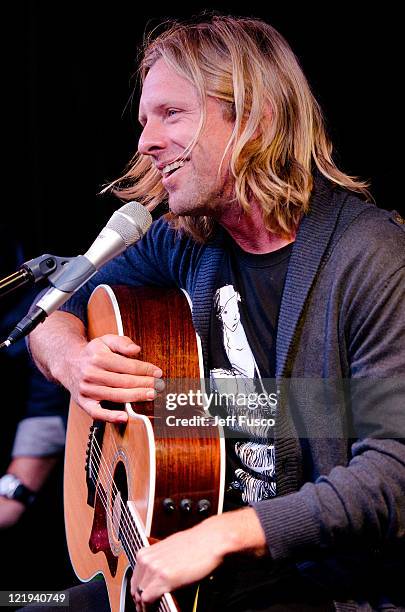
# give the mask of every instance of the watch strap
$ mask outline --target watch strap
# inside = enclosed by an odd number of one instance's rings
[[[27,487],[21,482],[17,487],[12,497],[14,499],[22,503],[26,506],[30,506],[34,501],[36,497],[36,493]]]
[[[22,503],[26,506],[28,506],[32,504],[36,497],[36,493],[21,482],[20,478],[13,474],[7,473],[0,478],[0,495],[8,499],[16,500]]]

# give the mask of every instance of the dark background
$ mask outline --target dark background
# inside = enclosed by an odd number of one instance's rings
[[[161,8],[149,12],[136,2],[84,3],[54,3],[37,0],[10,8],[11,18],[3,22],[3,30],[10,30],[13,34],[3,53],[4,68],[3,75],[4,129],[8,135],[3,142],[3,210],[7,219],[24,239],[33,257],[45,251],[61,255],[73,255],[86,249],[119,202],[96,196],[103,184],[119,175],[136,148],[138,135],[136,98],[132,106],[129,101],[135,80],[130,78],[136,71],[136,50],[147,23],[156,23],[166,16],[191,16],[202,9],[202,5],[192,5],[189,11],[163,13]],[[401,124],[399,86],[402,70],[399,63],[400,19],[395,12],[367,6],[367,12],[354,14],[353,7],[342,7],[333,14],[318,11],[306,3],[306,9],[287,4],[282,8],[259,8],[249,2],[249,11],[219,4],[206,7],[227,13],[257,16],[268,20],[287,38],[299,59],[325,114],[339,164],[347,172],[370,180],[378,205],[389,209],[402,207],[398,186],[399,168],[399,128]]]
[[[97,195],[104,184],[119,175],[136,149],[138,135],[136,99],[131,106],[130,99],[135,84],[136,52],[147,23],[156,24],[164,17],[188,17],[205,9],[265,18],[287,38],[299,59],[325,114],[329,132],[335,144],[335,159],[346,172],[370,180],[372,192],[379,206],[404,212],[399,163],[399,129],[403,122],[399,90],[402,74],[399,58],[402,21],[388,5],[367,9],[367,13],[353,13],[353,6],[334,5],[334,14],[320,11],[305,2],[305,8],[288,5],[264,8],[249,2],[249,10],[223,5],[192,5],[187,12],[170,12],[170,7],[148,11],[137,3],[116,1],[108,3],[46,2],[37,1],[16,3],[3,14],[1,43],[2,71],[2,219],[24,243],[27,259],[45,252],[61,255],[74,255],[85,251],[120,202]],[[60,479],[52,482],[43,501],[27,516],[23,531],[13,531],[3,550],[3,563],[13,563],[1,588],[60,588],[71,580],[63,544]]]

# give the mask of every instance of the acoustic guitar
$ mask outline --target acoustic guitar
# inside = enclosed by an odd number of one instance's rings
[[[129,422],[118,425],[92,420],[86,412],[71,401],[67,432],[64,486],[66,537],[72,565],[80,580],[87,581],[102,572],[106,583],[112,612],[124,611],[128,581],[135,565],[137,552],[155,540],[192,526],[208,516],[222,510],[225,462],[223,440],[217,428],[211,425],[181,428],[174,428],[166,424],[165,395],[165,391],[153,402],[125,404]],[[185,391],[185,381],[199,381],[203,377],[199,341],[193,327],[187,297],[178,291],[148,288],[112,287],[101,284],[93,293],[88,305],[88,330],[90,339],[109,333],[129,336],[142,347],[141,358],[162,367],[165,380]],[[179,610],[179,602],[170,594],[164,594],[155,609],[164,612]],[[201,406],[186,405],[180,411],[188,418],[201,415]]]

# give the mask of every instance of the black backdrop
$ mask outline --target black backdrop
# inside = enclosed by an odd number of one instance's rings
[[[118,203],[110,199],[96,196],[102,184],[118,175],[136,148],[138,129],[136,119],[137,105],[128,103],[135,81],[131,77],[136,69],[136,49],[148,22],[157,23],[164,16],[189,16],[201,10],[202,6],[192,5],[188,11],[164,14],[159,9],[148,11],[135,2],[85,3],[54,3],[37,0],[9,9],[11,17],[3,22],[3,29],[13,31],[12,39],[4,50],[4,129],[8,136],[2,140],[7,161],[3,165],[3,213],[16,231],[25,238],[31,256],[46,251],[63,255],[75,254],[88,246]],[[282,8],[270,5],[266,10],[249,3],[249,10],[216,4],[205,8],[262,17],[277,27],[292,45],[325,112],[329,131],[335,144],[336,158],[345,171],[371,180],[373,194],[382,208],[401,208],[398,137],[401,123],[398,90],[400,79],[399,48],[400,42],[399,17],[388,10],[368,7],[367,12],[354,14],[353,8],[342,7],[334,13],[319,12],[306,3],[306,8],[296,8],[288,3]]]
[[[335,144],[336,157],[344,171],[369,179],[378,204],[384,208],[404,210],[401,194],[398,139],[402,118],[398,89],[401,77],[399,57],[401,19],[385,5],[384,10],[368,7],[367,13],[353,13],[353,8],[334,4],[336,13],[318,11],[307,2],[302,9],[285,2],[284,8],[271,4],[264,8],[249,3],[249,10],[221,5],[193,6],[186,12],[172,12],[167,8],[148,11],[134,2],[114,1],[107,4],[84,2],[47,2],[35,0],[12,4],[3,14],[1,43],[2,71],[2,168],[1,210],[13,233],[24,240],[27,258],[46,252],[62,255],[74,255],[85,250],[119,203],[110,198],[97,196],[102,185],[119,174],[136,148],[138,132],[136,105],[128,104],[134,84],[133,75],[136,69],[136,49],[148,22],[157,23],[164,16],[190,16],[204,8],[265,18],[282,32],[293,47],[325,112],[329,131]],[[9,568],[15,580],[3,584],[3,588],[58,588],[70,581],[60,530],[51,550],[41,529],[51,526],[53,515],[43,506],[29,520],[23,535],[16,533],[10,547],[15,551],[17,568],[22,564],[22,578]],[[53,562],[53,575],[46,557],[61,556],[58,564]],[[33,524],[36,529],[36,543],[32,544]],[[61,525],[61,510],[54,515]]]

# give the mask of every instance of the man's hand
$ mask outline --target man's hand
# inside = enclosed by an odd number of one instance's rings
[[[7,472],[16,476],[30,489],[35,492],[40,490],[50,474],[60,457],[52,455],[53,456],[30,457],[32,456],[20,456],[12,459],[8,467]],[[0,496],[0,530],[8,528],[16,525],[24,513],[26,508],[24,504],[19,501]]]
[[[137,555],[135,568],[131,582],[131,593],[140,612],[144,606],[157,600],[164,594],[200,580],[208,575],[221,564],[226,554],[234,552],[252,552],[264,555],[267,551],[265,536],[255,511],[251,508],[244,509],[211,517],[193,528],[177,533],[149,547],[141,549]]]
[[[163,390],[164,384],[160,378],[162,374],[161,369],[150,363],[139,360],[135,358],[141,350],[129,337],[108,334],[84,344],[72,354],[68,370],[59,373],[59,379],[70,392],[75,402],[81,407],[94,419],[99,419],[111,422],[127,422],[127,412],[103,409],[99,403],[104,400],[117,403],[147,401],[155,399],[157,392]]]
[[[0,530],[9,528],[17,524],[24,513],[25,509],[24,504],[18,501],[11,499],[7,499],[6,497],[0,496]]]
[[[152,364],[136,359],[141,349],[129,337],[107,334],[88,342],[84,326],[80,319],[69,313],[56,311],[30,334],[30,347],[37,366],[47,378],[61,383],[70,393],[75,402],[93,418],[113,422],[126,422],[128,417],[125,411],[115,411],[101,408],[100,402],[104,400],[118,403],[144,401],[152,401],[156,396],[156,392],[163,390],[165,384],[160,379],[162,375],[161,369]]]

